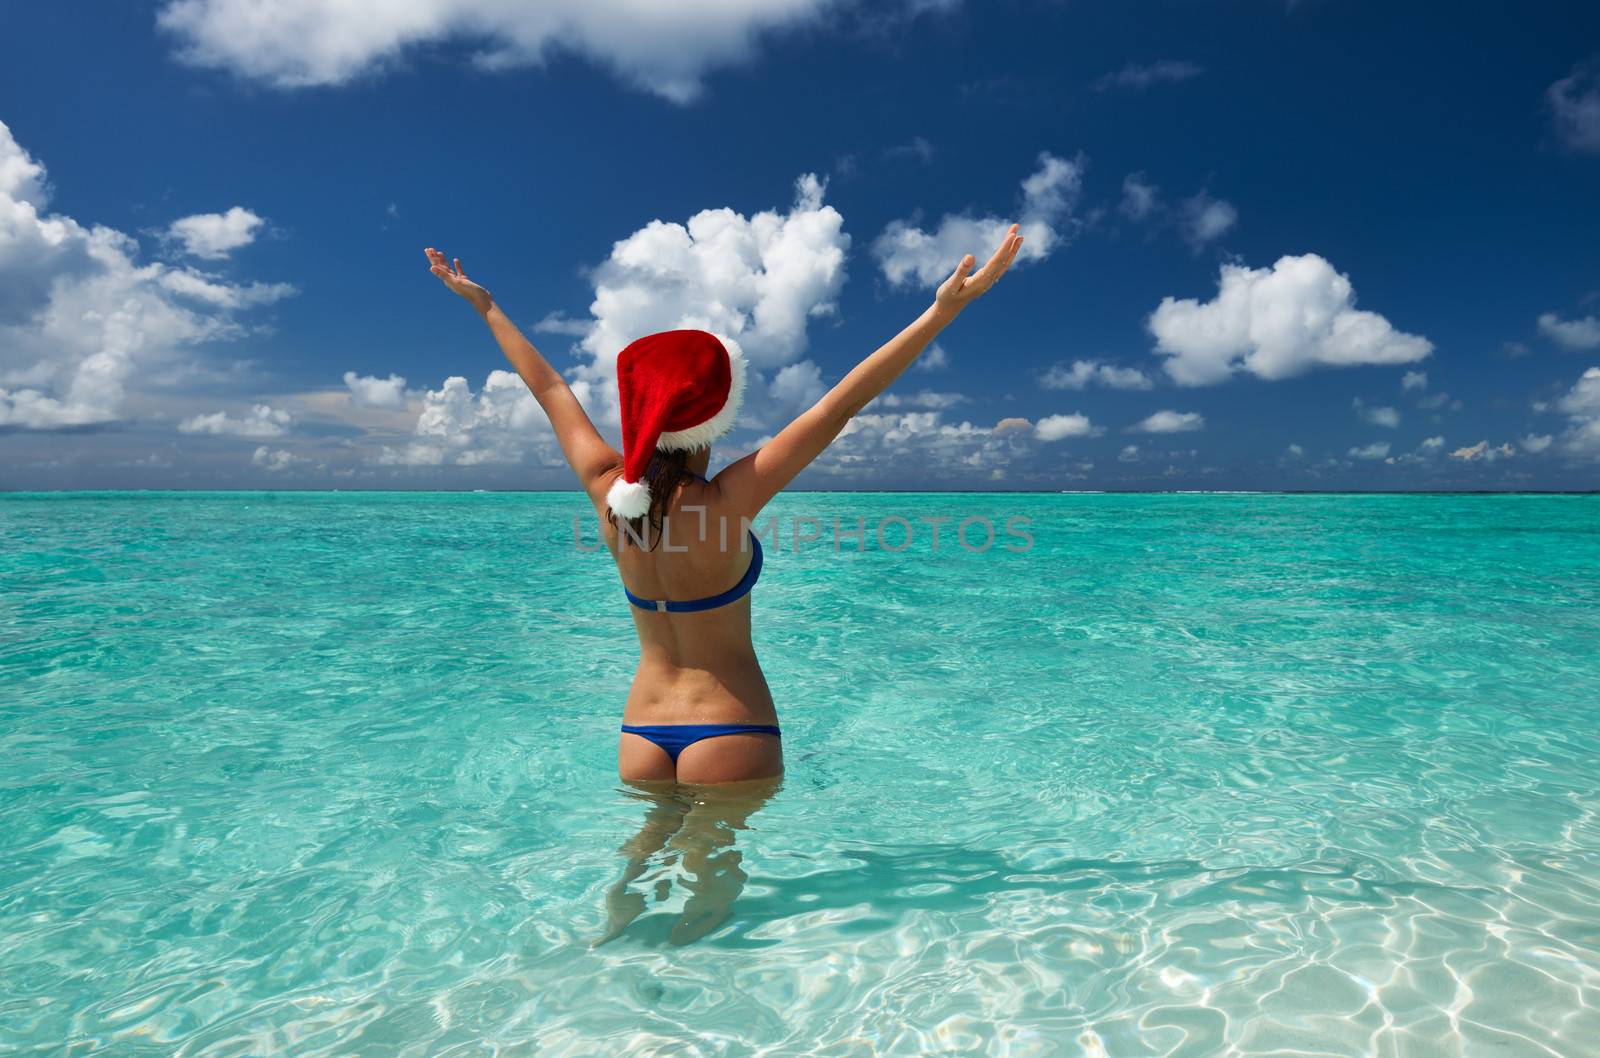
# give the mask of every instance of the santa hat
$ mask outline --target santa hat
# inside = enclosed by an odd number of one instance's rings
[[[648,513],[651,496],[643,479],[655,452],[704,448],[728,432],[734,425],[744,392],[746,364],[742,356],[730,351],[718,337],[705,331],[684,329],[651,334],[632,342],[618,355],[617,370],[624,454],[623,473],[607,492],[607,503],[613,513],[624,518],[636,518]]]

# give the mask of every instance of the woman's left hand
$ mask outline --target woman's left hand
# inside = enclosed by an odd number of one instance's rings
[[[430,262],[430,271],[441,280],[448,289],[469,301],[481,313],[487,312],[493,303],[492,295],[483,287],[469,279],[462,269],[460,259],[454,259],[452,266],[441,252],[429,247],[424,250]]]

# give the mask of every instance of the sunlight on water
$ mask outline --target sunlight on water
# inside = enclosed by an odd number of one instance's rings
[[[142,1056],[1045,1055],[1596,1055],[1600,1038],[1600,501],[1588,497],[959,495],[790,495],[754,601],[758,644],[780,706],[790,773],[764,806],[647,800],[615,780],[615,732],[634,649],[622,591],[605,557],[573,548],[574,495],[256,494],[0,496],[0,1053]],[[1031,518],[1032,550],[964,552],[948,534],[967,516]],[[952,516],[935,554],[923,525],[904,552],[879,551],[871,528],[886,517]],[[867,521],[866,552],[831,550],[833,517]],[[795,554],[788,524],[799,515],[823,520],[824,538]]]

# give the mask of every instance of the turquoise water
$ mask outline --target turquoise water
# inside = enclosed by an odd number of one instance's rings
[[[758,646],[780,706],[790,769],[782,789],[744,821],[720,804],[645,800],[615,780],[615,727],[634,652],[628,613],[606,557],[573,547],[574,495],[246,493],[0,496],[0,1054],[141,1056],[1044,1055],[1600,1055],[1600,499],[1552,496],[790,495],[754,601]],[[1029,517],[1030,551],[972,553],[919,533],[902,553],[878,549],[871,527],[890,516]],[[867,519],[866,551],[791,545],[794,517]],[[598,948],[618,905],[643,912]]]

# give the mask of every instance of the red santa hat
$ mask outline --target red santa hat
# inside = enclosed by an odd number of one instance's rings
[[[648,513],[651,496],[643,477],[655,452],[705,448],[732,429],[744,394],[746,366],[743,356],[731,352],[716,336],[705,331],[684,329],[651,334],[632,342],[618,355],[617,371],[624,454],[623,473],[607,492],[607,503],[613,513],[624,518],[636,518]]]

